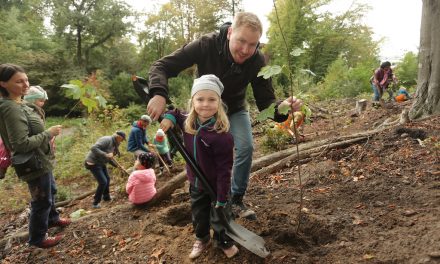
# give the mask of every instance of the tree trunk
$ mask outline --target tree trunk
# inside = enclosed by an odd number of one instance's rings
[[[410,111],[409,115],[411,119],[416,119],[431,115],[440,113],[440,30],[440,2],[437,0],[423,0],[423,4],[420,37],[419,66],[416,96],[415,101]]]

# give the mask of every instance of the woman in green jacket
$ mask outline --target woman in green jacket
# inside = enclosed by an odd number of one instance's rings
[[[2,96],[0,100],[0,134],[6,147],[11,153],[11,158],[13,162],[13,166],[19,178],[27,182],[32,199],[31,204],[31,210],[29,222],[29,245],[45,248],[54,246],[60,242],[62,235],[58,235],[54,237],[49,237],[47,233],[48,227],[59,226],[64,227],[70,224],[70,220],[61,218],[55,209],[52,189],[56,188],[54,178],[52,172],[52,166],[49,159],[50,151],[49,141],[54,137],[60,134],[61,130],[61,125],[52,126],[45,131],[43,120],[33,109],[26,105],[22,97],[29,91],[29,82],[25,71],[19,66],[11,64],[0,64],[0,92]],[[18,160],[25,161],[29,159],[24,157],[35,157],[28,160],[35,160],[37,165],[29,170],[20,170],[18,164]],[[14,166],[14,160],[17,161]]]

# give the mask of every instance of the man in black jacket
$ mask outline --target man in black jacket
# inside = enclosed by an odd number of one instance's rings
[[[147,111],[153,120],[157,120],[164,110],[168,96],[168,79],[176,76],[183,70],[197,64],[197,75],[214,74],[222,81],[224,88],[222,99],[227,106],[228,115],[235,146],[235,152],[231,192],[232,196],[231,203],[237,216],[252,219],[256,219],[255,213],[243,204],[243,197],[247,188],[252,160],[253,144],[251,124],[245,100],[246,88],[250,82],[258,109],[262,111],[274,103],[291,105],[295,111],[299,110],[302,102],[294,97],[290,97],[282,102],[276,100],[271,80],[256,76],[261,68],[265,66],[264,56],[258,48],[262,32],[262,24],[255,14],[247,12],[236,13],[233,23],[226,23],[221,27],[219,32],[210,33],[185,45],[171,54],[160,59],[151,66],[149,74],[149,86],[152,97],[147,107]],[[280,122],[287,119],[287,115],[282,115],[275,111],[273,120]]]

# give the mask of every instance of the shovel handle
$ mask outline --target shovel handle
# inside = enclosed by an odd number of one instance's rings
[[[163,159],[158,151],[157,147],[153,144],[152,143],[152,148],[154,149],[153,151],[158,157],[162,163],[165,167],[168,173],[170,173],[170,169],[169,168]]]
[[[128,176],[131,174],[129,173],[127,173],[129,172],[124,169],[126,168],[123,168],[121,164],[116,161],[117,160],[112,157],[111,159],[117,166],[122,172]]]

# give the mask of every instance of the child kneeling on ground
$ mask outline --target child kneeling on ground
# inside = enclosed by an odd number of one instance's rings
[[[147,202],[151,200],[155,195],[157,191],[155,187],[156,177],[153,167],[155,163],[156,158],[154,154],[150,152],[145,153],[141,153],[135,162],[134,167],[135,170],[130,174],[126,187],[126,192],[128,193],[130,202],[136,205],[142,204]]]
[[[210,227],[214,230],[214,239],[217,245],[225,254],[229,258],[235,256],[239,250],[233,243],[231,238],[227,236],[219,218],[212,210],[223,210],[226,216],[231,216],[230,207],[226,204],[231,186],[231,174],[233,162],[233,152],[234,144],[232,135],[229,131],[229,122],[221,98],[224,87],[220,80],[214,75],[204,75],[195,80],[191,92],[191,99],[188,114],[182,112],[178,109],[166,112],[160,126],[165,132],[176,125],[183,130],[183,139],[185,148],[199,166],[207,180],[216,194],[216,201],[212,200],[209,192],[201,183],[190,166],[186,166],[188,179],[190,183],[190,193],[193,225],[196,239],[188,258],[194,259],[200,256],[210,244]],[[216,209],[211,207],[214,202]]]

